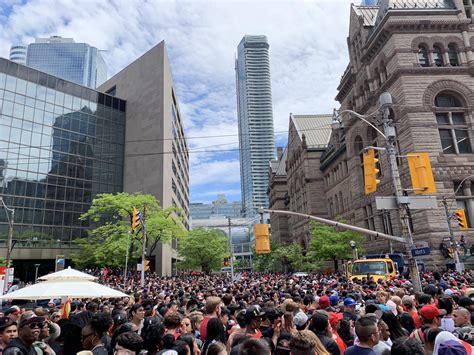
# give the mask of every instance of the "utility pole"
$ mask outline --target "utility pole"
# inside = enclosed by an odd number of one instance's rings
[[[5,294],[8,288],[9,273],[10,269],[11,257],[13,238],[13,233],[14,219],[15,209],[9,208],[4,202],[2,197],[0,197],[0,200],[2,204],[6,211],[7,218],[9,226],[8,233],[7,245],[6,262],[5,281],[3,287],[3,293],[1,294]],[[12,215],[8,216],[8,212],[12,213],[10,214]]]
[[[146,247],[147,240],[146,221],[146,204],[143,209],[142,224],[142,231],[143,235],[142,244],[142,252],[141,269],[141,273],[140,286],[143,288],[145,284],[145,267]]]
[[[452,227],[451,222],[452,215],[449,212],[449,211],[446,198],[443,198],[442,202],[444,207],[448,226],[448,230],[450,235],[450,242],[452,246],[453,250],[453,254],[454,258],[456,271],[460,272],[464,271],[464,264],[460,262],[458,249],[456,243]]]
[[[416,261],[411,252],[414,246],[412,232],[410,227],[408,211],[408,199],[403,194],[401,182],[397,163],[396,132],[392,119],[390,116],[390,108],[392,104],[392,99],[390,93],[385,93],[381,95],[380,100],[383,110],[383,116],[382,120],[384,129],[386,144],[386,151],[388,156],[393,186],[398,207],[400,221],[402,229],[402,235],[406,238],[404,242],[408,259],[408,265],[415,293],[416,292],[421,292],[421,283],[417,266]]]
[[[131,236],[131,232],[129,229],[127,236],[128,240],[127,241],[127,246],[125,262],[124,275],[124,287],[126,287],[127,281],[127,275],[128,263],[130,247]]]
[[[228,221],[228,230],[229,244],[230,258],[231,276],[231,280],[234,281],[234,257],[232,240],[231,223],[231,217],[229,216],[227,217]]]

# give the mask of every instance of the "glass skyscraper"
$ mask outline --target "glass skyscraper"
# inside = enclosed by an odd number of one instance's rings
[[[76,43],[72,38],[63,38],[55,36],[49,38],[38,38],[35,43],[29,43],[26,58],[26,65],[33,68],[61,78],[94,89],[106,81],[107,77],[107,67],[103,58],[98,49],[85,43]]]
[[[255,216],[257,207],[268,207],[268,199],[267,194],[269,161],[275,158],[275,152],[272,105],[269,54],[269,46],[266,36],[257,36],[245,35],[238,46],[238,53],[236,61],[236,71],[238,115],[240,159],[242,206],[245,218]]]
[[[99,193],[111,193],[123,191],[123,181],[125,114],[125,101],[35,70],[4,59],[0,58],[0,195],[8,206],[15,209],[14,238],[17,242],[15,248],[66,248],[74,246],[73,239],[86,236],[88,222],[79,220],[79,216],[88,210],[94,196]],[[5,243],[8,229],[6,214],[0,210],[0,242]]]

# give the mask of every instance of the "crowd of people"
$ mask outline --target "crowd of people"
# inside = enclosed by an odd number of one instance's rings
[[[123,299],[92,299],[71,300],[69,313],[59,308],[54,299],[43,305],[11,305],[3,311],[0,321],[0,352],[6,355],[109,355],[157,354],[180,355],[248,355],[252,354],[335,355],[404,355],[433,354],[438,355],[473,354],[474,337],[474,272],[436,272],[422,274],[422,292],[415,292],[410,281],[401,277],[375,282],[371,277],[360,280],[349,280],[342,275],[308,274],[304,275],[241,273],[235,281],[227,275],[182,274],[176,277],[160,277],[148,274],[144,287],[139,287],[139,275],[131,274],[126,283],[120,270],[87,270],[97,275],[100,283],[125,291],[130,296]]]

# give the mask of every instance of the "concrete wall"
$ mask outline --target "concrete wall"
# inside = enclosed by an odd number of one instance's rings
[[[99,87],[99,91],[107,92],[115,87],[116,96],[127,100],[126,115],[126,120],[124,176],[124,191],[129,193],[140,192],[151,194],[157,198],[163,208],[175,206],[184,210],[184,224],[187,228],[189,215],[189,170],[188,157],[186,153],[187,147],[183,138],[179,140],[185,144],[175,157],[172,153],[173,138],[172,131],[173,84],[171,70],[164,41],[161,42]],[[177,258],[176,252],[172,250],[171,245],[161,245],[155,249],[156,259],[156,272],[163,275],[172,275],[172,260]],[[181,203],[172,189],[172,179],[179,175],[185,188],[178,187],[180,194],[185,197]],[[176,175],[172,169],[172,160],[182,159],[182,169],[178,169]],[[184,136],[175,92],[176,108],[181,132]]]

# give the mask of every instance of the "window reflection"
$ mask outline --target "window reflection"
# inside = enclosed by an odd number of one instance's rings
[[[20,79],[0,73],[0,192],[8,205],[14,207],[16,216],[15,237],[18,241],[17,247],[61,247],[70,246],[73,239],[86,236],[87,222],[77,220],[87,210],[95,194],[103,192],[116,192],[122,190],[122,175],[124,126],[125,114],[118,110]],[[5,216],[0,214],[0,242],[5,240],[7,230]],[[116,108],[126,106],[110,99],[110,106],[114,101]]]

